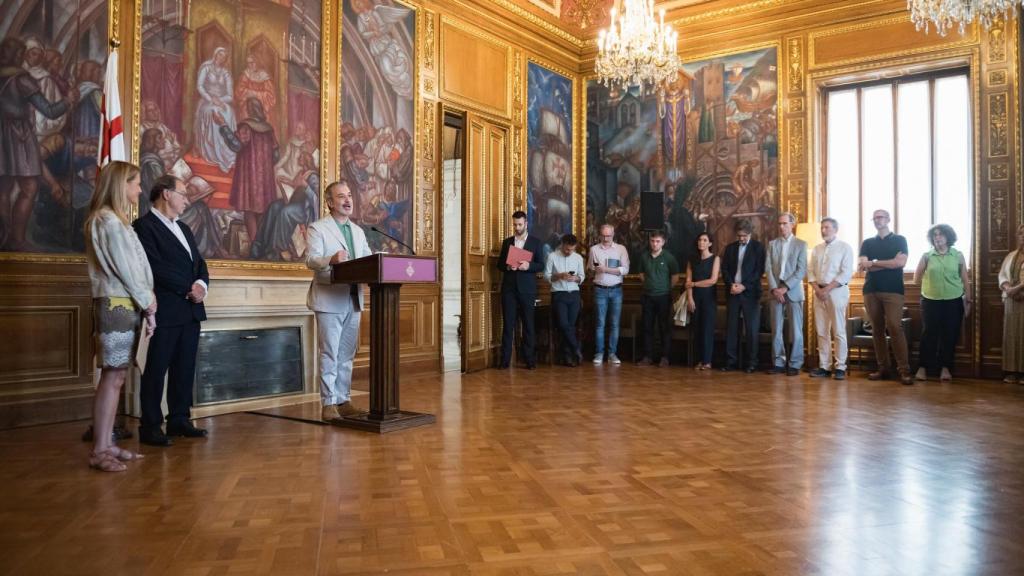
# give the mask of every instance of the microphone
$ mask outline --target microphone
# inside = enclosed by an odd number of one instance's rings
[[[371,226],[371,230],[380,234],[388,238],[393,240],[410,251],[411,255],[415,256],[416,254],[412,247],[395,237],[381,230],[375,226]]]

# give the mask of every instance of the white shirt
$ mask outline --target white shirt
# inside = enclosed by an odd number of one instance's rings
[[[150,209],[158,219],[171,231],[181,244],[191,259],[193,259],[190,247],[182,229],[178,223],[179,218],[175,218],[173,221],[170,219],[154,206]],[[201,284],[207,291],[209,286],[202,280],[197,278],[196,282]]]
[[[579,284],[584,280],[584,265],[582,257],[576,252],[571,253],[569,256],[565,256],[560,249],[550,253],[545,264],[544,278],[551,283],[551,290],[554,292],[566,292],[579,291]],[[553,281],[551,277],[555,274],[570,271],[574,271],[579,280],[561,280]]]
[[[622,283],[624,277],[629,271],[630,264],[628,252],[624,246],[613,242],[611,246],[606,248],[600,243],[591,247],[589,253],[590,262],[592,267],[601,266],[607,267],[608,259],[619,259],[619,264],[618,268],[620,275],[605,273],[599,273],[594,276],[594,283],[601,286],[610,287],[616,286]]]
[[[779,270],[780,279],[784,275],[788,258],[789,244],[792,240],[796,234],[792,234],[787,238],[783,238],[783,244],[781,250],[782,250],[781,263]]]
[[[738,248],[737,267],[736,273],[733,282],[736,284],[742,284],[742,269],[745,252],[748,246],[749,242],[747,243],[740,243]]]
[[[515,234],[513,237],[514,242],[514,246],[520,249],[523,249],[526,241],[528,237],[528,234],[525,234],[521,237]]]
[[[834,280],[841,286],[848,284],[853,274],[854,258],[852,247],[842,240],[835,239],[830,243],[822,242],[813,248],[808,269],[808,279],[811,284],[827,285]]]

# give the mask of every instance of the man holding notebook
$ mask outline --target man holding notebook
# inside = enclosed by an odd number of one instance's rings
[[[509,368],[510,363],[517,317],[521,316],[523,327],[523,351],[528,369],[536,369],[535,350],[534,310],[537,293],[537,274],[544,269],[541,241],[537,238],[528,234],[526,215],[523,211],[517,211],[512,214],[514,235],[503,241],[501,251],[497,264],[498,268],[503,274],[501,291],[503,320],[503,332],[500,369]]]

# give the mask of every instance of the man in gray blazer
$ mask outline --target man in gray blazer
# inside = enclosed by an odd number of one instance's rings
[[[370,255],[371,251],[362,228],[350,220],[354,204],[352,194],[346,181],[338,181],[329,185],[325,191],[330,214],[309,226],[306,266],[315,272],[307,298],[307,306],[316,313],[322,418],[326,421],[360,413],[350,402],[353,362],[358,343],[360,318],[363,307],[363,289],[359,284],[331,284],[331,271],[334,264]]]
[[[766,272],[770,293],[771,314],[773,333],[773,366],[768,372],[772,374],[783,373],[790,376],[798,375],[804,359],[803,328],[804,279],[807,271],[807,244],[795,236],[794,231],[796,219],[790,212],[779,215],[778,222],[780,236],[770,242],[766,257]],[[790,315],[791,350],[787,368],[787,360],[783,335],[783,326],[787,309]]]

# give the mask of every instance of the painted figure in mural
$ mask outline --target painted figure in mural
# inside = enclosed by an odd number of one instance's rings
[[[181,156],[181,146],[175,134],[162,120],[162,113],[155,101],[149,99],[142,101],[141,122],[141,128],[144,132],[150,129],[157,129],[163,135],[163,145],[156,153],[161,159],[166,169],[170,169]],[[148,188],[143,186],[144,193],[139,199],[148,198]]]
[[[165,144],[165,139],[162,132],[157,128],[144,129],[140,139],[140,152],[139,165],[143,194],[140,195],[138,203],[138,212],[140,217],[150,210],[149,194],[157,180],[166,174],[164,162],[159,154]]]
[[[663,167],[666,181],[671,184],[680,181],[683,176],[686,157],[686,117],[690,107],[690,92],[687,87],[688,77],[685,72],[680,70],[671,82],[665,82],[663,91],[659,93],[659,115],[661,119],[662,127],[661,133],[662,143]]]
[[[26,232],[38,189],[38,179],[42,174],[39,144],[36,137],[33,112],[38,111],[48,118],[55,119],[65,114],[78,95],[71,91],[63,101],[49,102],[41,92],[38,82],[23,66],[27,46],[19,38],[6,38],[0,44],[0,117],[3,121],[0,125],[0,230],[0,239],[5,249],[21,251],[29,248],[26,238]],[[12,205],[10,199],[16,183],[20,192]]]
[[[79,102],[74,112],[73,120],[74,124],[73,128],[77,141],[87,140],[97,143],[101,129],[101,112],[103,93],[102,86],[104,70],[100,63],[92,60],[85,60],[78,64],[75,76],[78,83],[77,89]]]
[[[318,219],[319,207],[319,177],[312,155],[307,152],[301,152],[296,161],[297,168],[293,180],[287,184],[292,191],[290,195],[280,197],[270,204],[261,221],[259,230],[252,244],[251,257],[256,259],[289,261],[304,258],[306,225]]]
[[[228,57],[227,48],[219,47],[214,50],[212,57],[200,66],[197,79],[197,89],[200,99],[195,115],[194,130],[195,154],[217,166],[224,172],[228,172],[235,163],[235,153],[219,133],[219,123],[214,119],[219,116],[223,121],[223,126],[233,132],[236,128],[235,114],[232,106],[233,84],[231,74],[226,66]]]
[[[237,157],[230,198],[230,203],[233,208],[243,212],[245,227],[250,241],[256,238],[259,227],[259,219],[276,197],[274,167],[278,152],[277,142],[272,127],[267,121],[261,102],[256,97],[251,97],[245,101],[246,119],[240,122],[236,130],[231,130],[226,121],[218,112],[214,112],[214,120],[219,127],[223,142]]]
[[[246,67],[238,81],[235,93],[235,102],[243,103],[250,97],[255,97],[260,101],[268,118],[274,118],[276,103],[275,87],[269,73],[259,65],[255,55],[250,53],[246,58]]]
[[[399,42],[391,34],[391,30],[394,25],[403,21],[411,11],[407,8],[394,6],[375,5],[369,0],[352,0],[352,7],[358,15],[357,29],[369,47],[372,56],[379,68],[380,72],[401,98],[411,98],[413,80],[411,60],[410,56]]]
[[[296,179],[303,168],[301,161],[305,155],[309,154],[308,130],[305,124],[300,121],[295,126],[291,136],[285,146],[285,150],[275,166],[274,170],[278,196],[286,201],[290,199],[297,186],[305,186],[304,179]]]

